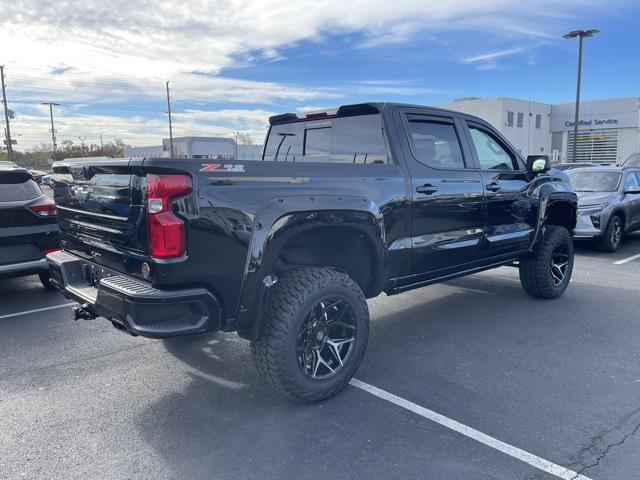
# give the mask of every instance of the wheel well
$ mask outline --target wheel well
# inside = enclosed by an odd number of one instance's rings
[[[565,227],[567,230],[572,231],[575,227],[577,218],[576,205],[572,203],[564,201],[557,201],[550,204],[546,216],[546,224],[557,225]]]
[[[335,227],[329,226],[322,226],[298,234],[287,241],[280,253],[274,269],[276,273],[304,266],[324,266],[333,267],[348,274],[358,285],[367,297],[378,295],[375,278],[378,273],[379,260],[371,241],[365,234],[354,228],[342,226]]]
[[[623,211],[622,210],[618,210],[611,213],[610,218],[617,215],[619,217],[620,217],[622,223],[622,227],[623,231],[624,231],[626,223],[625,215]]]

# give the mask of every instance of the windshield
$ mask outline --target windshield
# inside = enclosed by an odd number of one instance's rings
[[[571,183],[576,192],[613,192],[617,190],[621,177],[621,173],[617,172],[587,171],[568,171]]]

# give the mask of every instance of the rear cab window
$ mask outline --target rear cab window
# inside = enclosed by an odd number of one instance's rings
[[[0,202],[26,201],[36,199],[44,194],[33,178],[27,172],[13,171],[0,172]]]
[[[269,132],[262,161],[315,162],[327,163],[376,164],[388,163],[385,141],[383,136],[381,115],[373,114],[302,121],[273,125]]]

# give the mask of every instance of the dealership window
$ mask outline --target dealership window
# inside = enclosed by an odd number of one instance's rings
[[[542,118],[541,114],[536,114],[535,121],[535,127],[536,129],[540,129],[541,127],[541,122]]]
[[[523,127],[523,123],[524,115],[521,111],[517,115],[517,127],[521,128]]]
[[[513,127],[514,123],[514,112],[510,111],[508,111],[507,114],[507,120],[506,125],[510,127]]]

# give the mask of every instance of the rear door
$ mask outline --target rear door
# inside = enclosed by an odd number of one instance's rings
[[[121,271],[126,271],[123,265],[126,261],[126,257],[142,257],[147,251],[146,228],[141,228],[143,217],[143,197],[144,175],[140,172],[136,174],[128,159],[119,159],[89,160],[75,159],[56,163],[54,167],[55,174],[53,178],[54,197],[58,207],[62,246],[66,249],[87,256],[91,256],[96,262]]]
[[[465,133],[468,139],[473,158],[481,176],[484,190],[485,214],[484,230],[485,236],[482,251],[482,258],[499,256],[528,248],[535,229],[536,215],[528,195],[529,182],[525,166],[509,143],[486,124],[467,120],[465,124]]]
[[[464,265],[477,259],[483,234],[483,217],[482,213],[483,191],[481,175],[475,170],[468,146],[462,141],[459,122],[455,116],[435,110],[408,109],[399,113],[399,120],[405,133],[404,140],[406,162],[411,179],[411,233],[413,274],[428,277],[437,277],[464,268]]]

